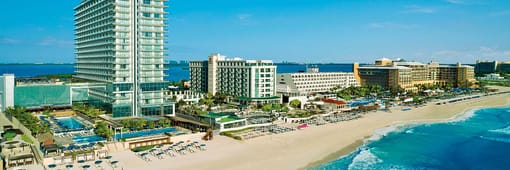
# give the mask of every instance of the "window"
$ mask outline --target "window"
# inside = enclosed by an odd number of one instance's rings
[[[146,37],[152,37],[152,32],[145,32],[142,34]]]
[[[161,33],[155,33],[156,38],[157,37],[161,37]]]
[[[144,11],[143,16],[146,17],[150,17],[150,13],[145,13]]]
[[[143,4],[150,4],[150,0],[143,0]]]
[[[160,14],[155,13],[154,16],[154,18],[160,18]]]

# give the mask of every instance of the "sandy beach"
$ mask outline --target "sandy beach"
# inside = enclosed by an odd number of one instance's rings
[[[139,158],[131,151],[113,153],[114,158],[120,161],[123,169],[134,170],[148,168],[152,170],[161,169],[257,169],[301,169],[334,159],[353,151],[369,137],[374,138],[373,134],[383,133],[385,127],[414,123],[448,121],[469,110],[482,107],[505,106],[510,105],[510,93],[498,95],[488,96],[459,102],[440,105],[430,102],[426,106],[406,111],[395,110],[391,113],[381,111],[368,113],[359,119],[309,128],[292,132],[275,135],[270,135],[256,138],[245,141],[238,141],[222,136],[215,136],[213,141],[201,142],[207,144],[207,151],[201,151],[196,153],[178,156],[161,160],[154,159],[150,162],[146,162]]]

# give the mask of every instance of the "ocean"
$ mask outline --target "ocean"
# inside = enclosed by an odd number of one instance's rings
[[[0,75],[6,73],[13,73],[17,77],[32,77],[41,75],[56,74],[70,74],[74,72],[74,65],[70,64],[11,64],[13,65],[6,64],[2,64],[0,67]],[[170,81],[189,80],[189,71],[188,66],[180,65],[167,65],[169,69],[164,73],[169,75],[165,77],[165,80]],[[343,72],[352,72],[352,64],[317,64],[321,72],[334,72],[338,71]],[[302,71],[306,70],[306,65],[298,64],[277,64],[277,73],[288,73]]]
[[[391,127],[380,130],[376,133],[362,146],[355,151],[336,160],[309,169],[318,170],[329,170],[348,169],[352,170],[363,169],[447,169],[452,170],[459,169],[509,169],[510,165],[510,107],[500,107],[496,108],[487,108],[469,111],[455,120],[449,122]]]

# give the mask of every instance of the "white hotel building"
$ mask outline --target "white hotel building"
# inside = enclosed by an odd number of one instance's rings
[[[238,58],[227,59],[226,57],[219,54],[213,54],[209,56],[208,61],[190,61],[189,65],[190,69],[191,90],[199,92],[208,92],[214,95],[217,93],[229,95],[236,97],[241,103],[257,103],[278,102],[280,98],[276,96],[275,84],[276,67],[271,60],[245,60]]]
[[[316,93],[330,92],[333,87],[339,87],[344,88],[352,86],[358,86],[359,84],[354,77],[354,73],[350,72],[319,72],[319,70],[316,66],[312,68],[307,68],[306,72],[298,73],[289,73],[277,74],[277,93],[285,97],[290,97],[307,96]]]
[[[111,113],[115,117],[150,116],[173,114],[173,102],[163,94],[168,88],[168,83],[164,79],[164,57],[166,49],[164,48],[166,29],[165,4],[166,0],[82,0],[78,6],[74,8],[75,16],[76,63],[75,67],[76,77],[92,82],[104,83],[104,88],[91,88],[89,93],[91,97],[90,103],[101,107]]]

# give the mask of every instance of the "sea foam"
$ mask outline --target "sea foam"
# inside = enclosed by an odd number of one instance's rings
[[[455,118],[450,121],[447,122],[451,123],[460,122],[465,121],[475,116],[476,111],[480,110],[478,109],[473,109],[469,110],[461,114],[456,116]]]
[[[501,142],[506,143],[510,143],[510,139],[508,138],[504,138],[490,137],[480,136],[481,139],[489,140],[490,141]]]
[[[372,169],[376,167],[375,165],[379,163],[382,163],[383,161],[373,154],[370,149],[364,148],[353,158],[351,163],[348,165],[348,169]]]

